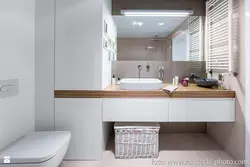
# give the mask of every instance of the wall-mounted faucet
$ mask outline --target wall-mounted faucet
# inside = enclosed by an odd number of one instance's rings
[[[165,67],[161,66],[159,68],[159,78],[162,82],[163,81],[164,75],[164,68]]]
[[[138,77],[140,80],[141,75],[142,65],[138,65]]]
[[[149,62],[146,67],[147,72],[151,71],[150,70],[150,67]]]

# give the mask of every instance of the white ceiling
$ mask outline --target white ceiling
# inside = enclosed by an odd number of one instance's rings
[[[150,37],[151,38],[156,36],[157,35],[160,37],[164,37],[168,36],[171,32],[183,22],[187,17],[145,17],[141,16],[135,17],[121,16],[113,16],[115,23],[116,21],[117,27],[117,33],[118,37],[128,38],[129,37],[146,38]],[[143,25],[139,27],[140,26],[134,26],[133,23],[134,21],[139,22],[143,22]],[[165,23],[163,26],[159,26],[158,23]]]

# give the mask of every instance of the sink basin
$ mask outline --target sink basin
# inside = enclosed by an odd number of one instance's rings
[[[120,89],[125,90],[157,90],[162,89],[162,81],[158,79],[152,78],[125,78],[120,81]]]

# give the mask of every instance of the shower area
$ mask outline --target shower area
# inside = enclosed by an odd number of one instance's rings
[[[127,38],[118,38],[117,41],[117,60],[120,61],[142,61],[146,60],[151,61],[166,61],[171,60],[171,41],[166,38],[163,38],[156,36],[155,37],[149,38],[144,37],[140,38],[136,37],[131,38],[125,37]]]

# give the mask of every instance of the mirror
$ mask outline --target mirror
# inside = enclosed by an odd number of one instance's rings
[[[204,61],[204,40],[204,18],[200,16],[167,16],[169,17],[156,16],[152,17],[148,16],[136,16],[130,17],[122,15],[117,16],[113,16],[115,21],[117,25],[117,60],[120,61]]]

